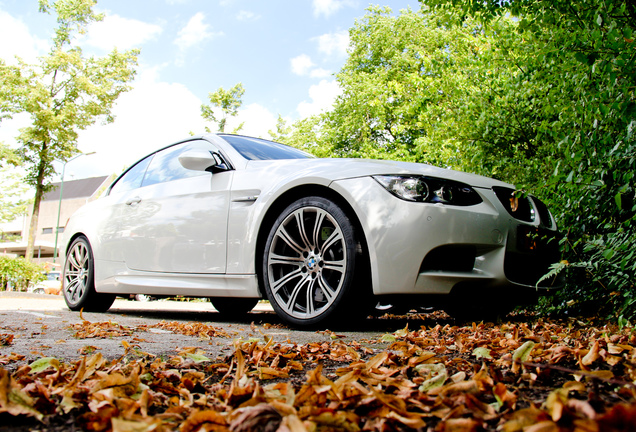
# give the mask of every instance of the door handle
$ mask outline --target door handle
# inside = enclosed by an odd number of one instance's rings
[[[138,204],[140,201],[141,203],[141,198],[137,196],[132,198],[131,198],[126,201],[126,205],[128,205],[130,206]]]

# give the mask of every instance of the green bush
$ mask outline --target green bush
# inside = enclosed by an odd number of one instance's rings
[[[5,291],[9,290],[20,291],[26,291],[28,286],[35,284],[45,279],[44,272],[46,271],[42,265],[30,262],[21,257],[14,258],[5,256],[0,256],[0,290]]]

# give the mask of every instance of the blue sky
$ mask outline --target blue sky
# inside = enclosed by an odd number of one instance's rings
[[[84,152],[96,151],[95,155],[81,157],[67,165],[65,180],[118,172],[151,151],[187,136],[189,132],[202,133],[206,125],[200,117],[200,105],[207,102],[208,93],[222,87],[228,89],[239,82],[243,83],[245,93],[239,117],[226,130],[244,120],[244,134],[268,137],[267,131],[274,128],[279,113],[290,122],[328,109],[339,92],[334,76],[346,60],[349,30],[370,4],[388,6],[396,13],[405,8],[420,9],[417,0],[400,1],[386,0],[375,2],[354,0],[99,0],[96,10],[106,13],[105,21],[90,26],[88,33],[77,41],[86,54],[104,55],[116,46],[120,49],[140,48],[138,74],[131,91],[121,96],[113,112],[117,117],[115,123],[107,125],[98,124],[81,133],[78,148]],[[0,57],[11,63],[15,54],[30,62],[48,51],[50,37],[55,27],[55,17],[38,12],[38,0],[0,0]],[[28,123],[28,118],[17,116],[14,120],[0,123],[0,140],[10,145],[18,129]]]

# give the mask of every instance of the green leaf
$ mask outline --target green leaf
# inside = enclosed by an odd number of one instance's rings
[[[527,341],[513,352],[513,360],[516,361],[525,362],[528,358],[531,352],[536,344],[532,341]]]
[[[575,59],[581,63],[587,64],[588,62],[588,58],[586,54],[582,52],[577,52],[575,55]]]
[[[622,195],[621,193],[617,193],[614,197],[615,202],[619,210],[622,209]]]
[[[490,349],[489,349],[485,347],[478,347],[474,349],[472,353],[477,359],[484,358],[488,359],[492,359],[491,353]]]
[[[427,392],[435,388],[443,386],[448,377],[447,371],[444,365],[440,363],[441,364],[423,364],[416,366],[415,370],[421,375],[425,377],[432,376],[432,377],[424,381],[418,389],[422,392]]]
[[[189,353],[185,355],[185,357],[190,359],[197,363],[208,362],[211,360],[205,356],[198,354]]]
[[[390,334],[387,333],[382,336],[380,340],[382,341],[380,342],[394,342],[396,341],[396,337],[394,335]]]
[[[51,367],[57,370],[60,365],[59,360],[53,357],[45,357],[39,359],[35,361],[29,365],[31,369],[30,373],[39,373]]]

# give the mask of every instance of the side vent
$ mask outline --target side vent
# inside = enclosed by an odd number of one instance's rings
[[[474,269],[476,254],[476,247],[468,245],[445,245],[434,249],[428,253],[424,259],[420,268],[420,273],[430,271],[459,272],[470,272]]]

